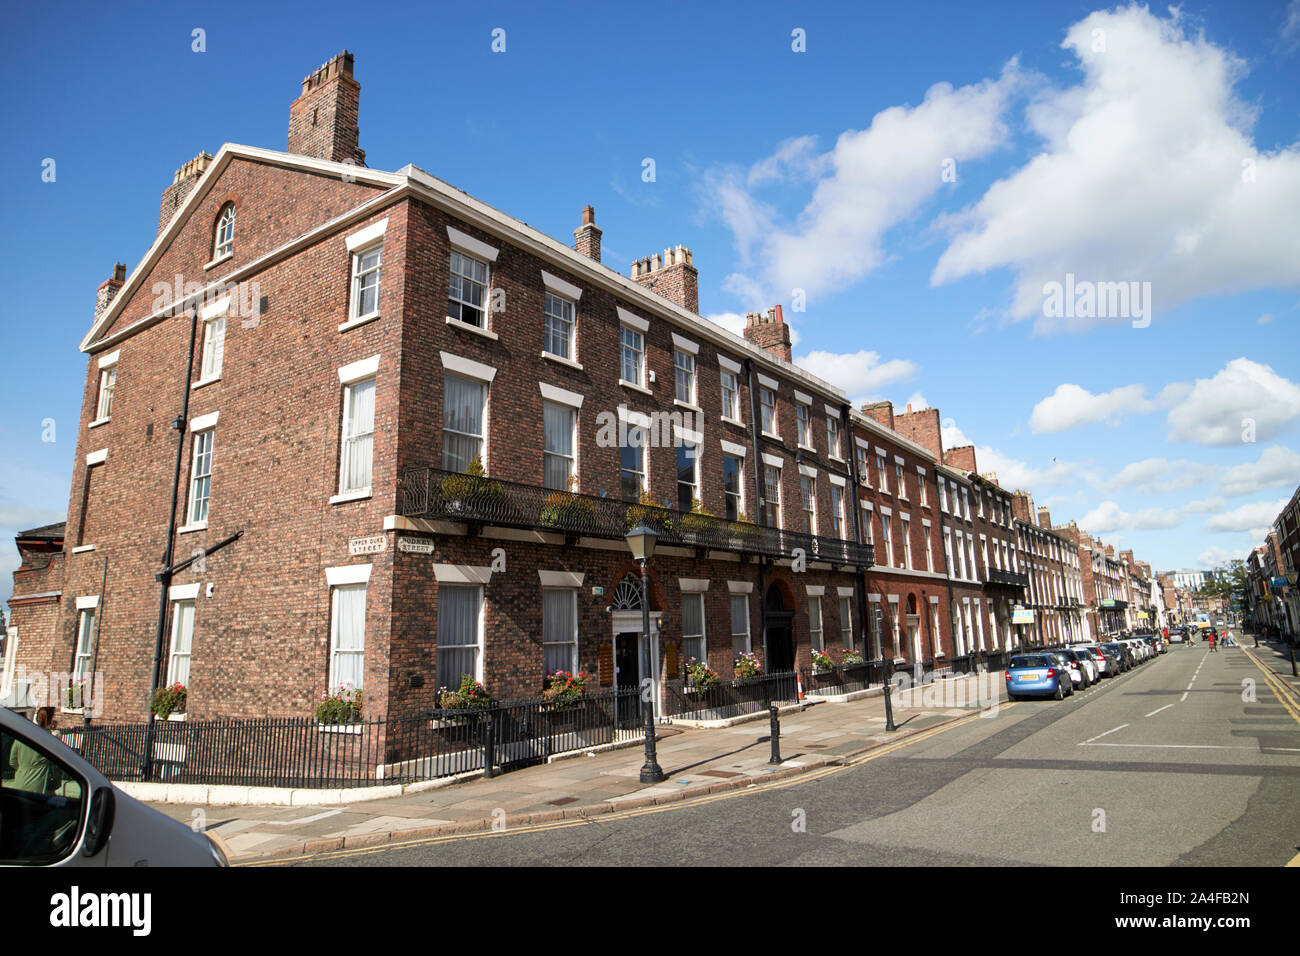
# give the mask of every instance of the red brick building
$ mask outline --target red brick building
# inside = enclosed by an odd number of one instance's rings
[[[153,683],[186,683],[191,717],[307,714],[320,694],[348,682],[364,689],[368,713],[411,713],[467,672],[500,698],[536,694],[554,669],[585,669],[603,686],[630,686],[649,675],[657,688],[696,656],[727,677],[738,652],[752,649],[770,670],[806,665],[812,650],[851,647],[908,664],[954,655],[936,457],[870,410],[854,411],[841,391],[790,363],[789,332],[779,308],[751,318],[742,338],[698,316],[698,275],[691,251],[677,245],[620,273],[602,264],[594,210],[584,209],[572,249],[410,165],[394,173],[366,169],[357,131],[359,89],[346,53],[309,76],[291,110],[287,153],[230,144],[183,165],[162,195],[158,236],[135,269],[119,268],[99,289],[92,327],[81,344],[88,363],[65,540],[42,572],[25,567],[32,585],[15,591],[16,665],[72,673],[89,652],[104,676],[103,717],[143,717]],[[651,633],[643,635],[636,569],[622,535],[640,520],[661,533],[650,571]],[[168,550],[175,575],[159,581]]]

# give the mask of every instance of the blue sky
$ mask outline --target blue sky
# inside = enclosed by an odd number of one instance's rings
[[[180,164],[227,141],[283,150],[289,105],[306,73],[345,47],[353,52],[362,89],[360,134],[370,167],[394,170],[410,162],[566,242],[588,202],[604,232],[604,261],[626,272],[632,260],[682,242],[695,252],[702,313],[735,328],[744,312],[782,303],[796,333],[795,359],[860,398],[938,406],[951,440],[976,443],[980,467],[1050,506],[1055,521],[1073,520],[1162,568],[1213,564],[1252,546],[1300,479],[1300,1],[1234,2],[1151,9],[1066,3],[842,5],[796,4],[499,4],[390,7],[313,3],[311,17],[272,4],[44,5],[9,11],[0,67],[9,95],[0,168],[0,264],[7,291],[0,320],[0,597],[9,595],[15,532],[65,515],[86,361],[76,346],[88,327],[96,288],[119,259],[134,268],[155,235],[159,194]],[[1043,284],[1069,274],[1085,282],[1151,282],[1150,324],[1129,317],[1064,320],[1044,314]],[[495,28],[505,30],[505,52],[491,50]]]

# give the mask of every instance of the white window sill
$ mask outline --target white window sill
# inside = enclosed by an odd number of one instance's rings
[[[444,319],[447,325],[479,335],[494,341],[498,340],[499,336],[489,330],[480,328],[449,316]]]
[[[76,554],[88,552],[95,550],[95,546],[93,545],[85,545],[72,548],[72,553]]]
[[[61,707],[61,713],[72,715],[84,715],[85,711],[85,708],[75,708]]]
[[[94,428],[107,423],[111,421],[111,417],[107,417],[94,420],[88,424],[88,428]]]
[[[683,408],[698,414],[702,414],[702,409],[695,405],[674,398],[674,405],[678,407]]]
[[[653,395],[653,392],[649,388],[621,379],[619,381],[619,385],[647,395]]]
[[[216,258],[206,264],[202,267],[205,271],[213,268],[220,264],[225,262],[233,258],[233,250],[219,257]]]
[[[337,494],[328,499],[330,504],[336,504],[368,499],[372,496],[372,492],[371,487],[354,491]]]
[[[583,365],[573,360],[543,350],[540,354],[542,358],[580,371],[583,371]]]
[[[777,441],[783,441],[780,435],[776,433],[765,431],[761,432],[762,437],[768,438]]]
[[[184,534],[208,529],[208,521],[202,521],[185,525],[177,529],[177,534]]]
[[[194,390],[219,381],[221,380],[221,375],[216,375],[218,376],[207,378],[202,378],[192,384],[191,389]]]
[[[338,326],[338,331],[343,332],[359,326],[367,324],[378,319],[381,313],[378,310],[369,314],[350,319]]]
[[[831,454],[827,456],[829,460],[837,463],[843,465],[847,465],[847,462],[844,458]]]
[[[801,441],[797,446],[798,449],[812,452],[816,453],[815,447],[810,445],[804,444]]]
[[[745,427],[743,422],[737,419],[730,418],[726,416],[722,416],[721,421],[727,424],[743,428]]]

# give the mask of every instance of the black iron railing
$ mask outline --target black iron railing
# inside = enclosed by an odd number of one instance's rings
[[[1028,575],[1024,573],[1014,572],[1002,569],[988,568],[986,572],[987,576],[986,583],[991,584],[1024,587],[1028,587]]]
[[[883,685],[885,677],[885,665],[882,659],[854,664],[843,664],[821,670],[811,667],[801,668],[800,675],[805,694],[820,694],[837,695],[847,694]]]
[[[406,469],[400,477],[400,505],[403,516],[552,531],[574,537],[620,539],[642,521],[659,535],[659,543],[715,550],[749,553],[770,558],[789,558],[799,548],[807,558],[839,565],[865,568],[873,565],[873,547],[836,538],[763,527],[747,521],[730,521],[710,515],[567,492],[420,466]]]
[[[338,724],[322,724],[310,718],[285,718],[158,721],[154,725],[152,755],[145,759],[146,724],[107,724],[65,731],[62,739],[110,779],[202,784],[312,788],[343,788],[412,782],[477,771],[508,770],[544,761],[554,755],[638,738],[642,733],[637,689],[586,694],[567,706],[540,699],[495,703],[487,708],[438,710],[418,716],[381,718]]]
[[[706,686],[695,684],[688,680],[671,680],[667,682],[663,699],[663,711],[666,716],[702,720],[719,720],[767,710],[772,702],[789,702],[797,699],[796,675],[793,671],[768,674],[753,678],[728,680],[720,679]]]

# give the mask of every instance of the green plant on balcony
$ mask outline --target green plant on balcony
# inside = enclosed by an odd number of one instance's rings
[[[555,491],[544,499],[539,515],[540,526],[569,531],[587,530],[594,527],[595,519],[594,505],[592,501],[570,491]],[[570,489],[576,484],[576,476],[570,476],[566,482]]]
[[[542,695],[543,699],[551,703],[556,710],[575,706],[580,703],[585,691],[588,680],[587,674],[580,672],[575,674],[565,671],[558,671],[549,675],[547,685]]]
[[[843,650],[841,658],[841,666],[864,664],[865,660],[864,656],[855,650],[846,647]]]
[[[704,692],[718,683],[718,676],[706,663],[691,656],[686,665],[687,685],[687,691]]]
[[[828,652],[824,650],[812,650],[811,655],[814,673],[824,673],[829,672],[834,669],[834,661]]]
[[[733,671],[736,679],[751,679],[761,676],[762,670],[761,665],[756,655],[751,652],[742,652],[740,656],[733,661]]]
[[[682,515],[679,519],[680,530],[683,536],[689,540],[693,539],[702,532],[708,530],[716,520],[716,516],[702,507],[702,503],[697,499],[693,499],[691,511]]]
[[[333,693],[322,693],[314,712],[316,722],[322,724],[344,724],[360,720],[362,713],[362,693],[359,688],[355,688],[349,683],[344,683],[335,689]]]
[[[728,524],[728,533],[731,538],[739,540],[743,545],[756,542],[761,535],[761,529],[744,512],[740,512],[735,520]]]
[[[504,492],[499,484],[488,479],[480,458],[476,455],[469,463],[463,473],[447,475],[442,481],[440,487],[441,498],[448,511],[456,513],[467,512],[479,512],[494,513],[500,509],[505,497]]]
[[[469,709],[485,709],[492,706],[493,700],[482,684],[478,682],[469,674],[463,674],[458,688],[455,692],[442,687],[438,705],[444,709],[464,710]]]
[[[630,530],[643,523],[660,533],[673,531],[673,522],[669,511],[656,502],[647,492],[642,491],[637,503],[630,505],[625,513],[625,528]]]

